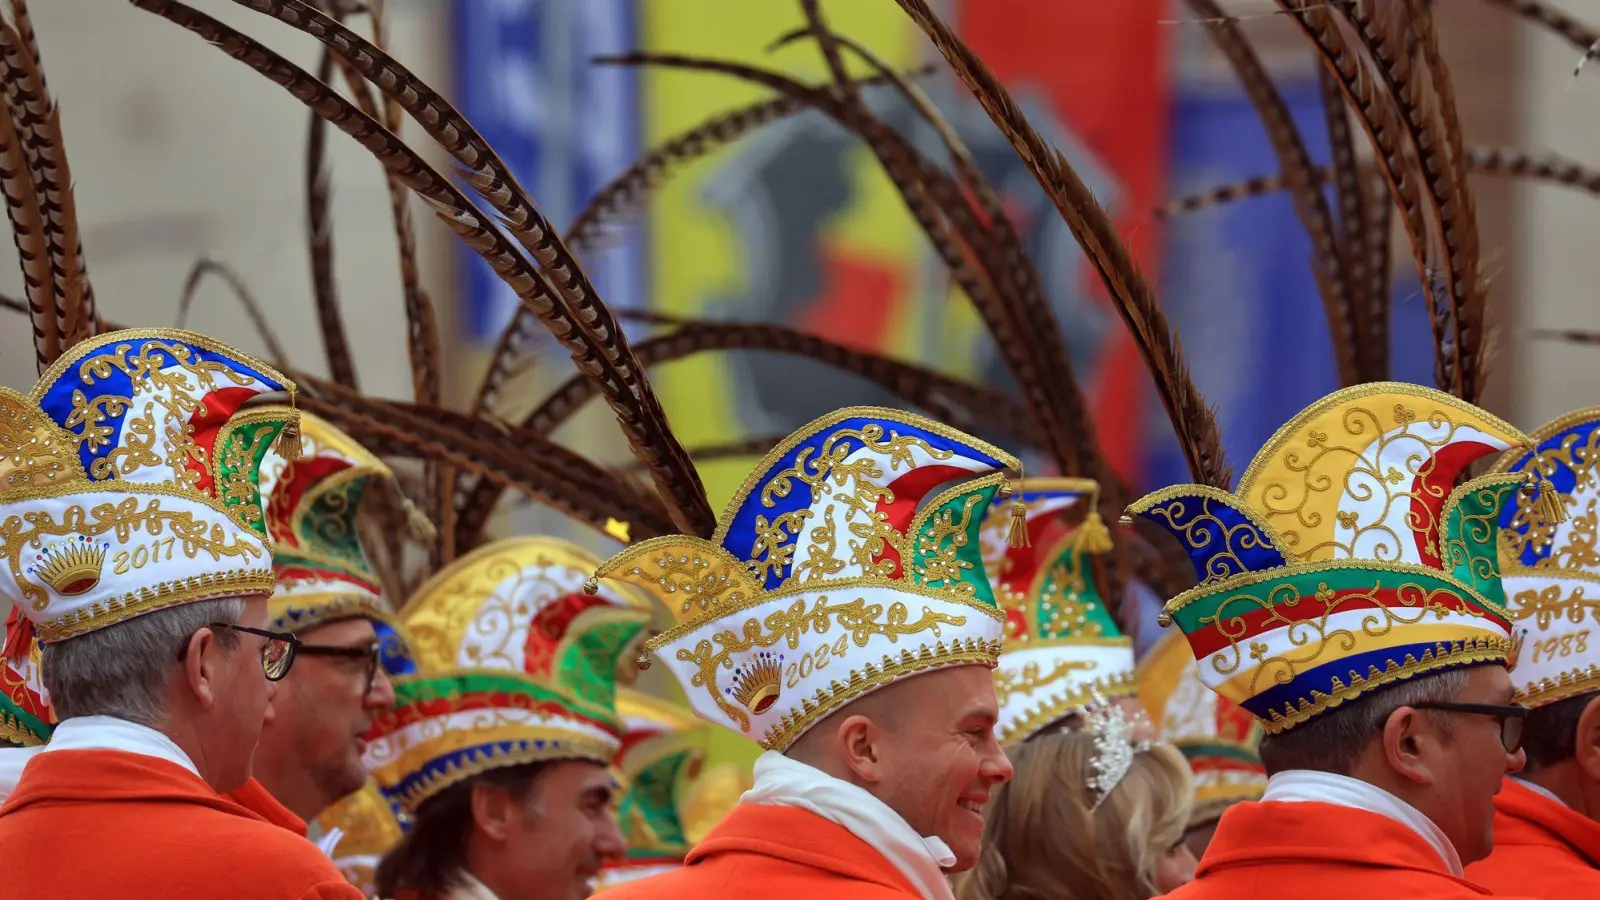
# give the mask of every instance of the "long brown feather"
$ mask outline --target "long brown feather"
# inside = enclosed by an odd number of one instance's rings
[[[0,192],[3,196],[21,266],[33,334],[37,366],[41,373],[62,351],[55,310],[54,289],[45,234],[46,227],[35,193],[33,180],[9,104],[0,103]]]
[[[1549,30],[1563,38],[1574,47],[1586,53],[1600,40],[1600,31],[1560,10],[1538,0],[1483,0],[1492,5],[1504,8]]]
[[[330,172],[326,154],[327,121],[313,110],[310,115],[306,154],[306,188],[309,248],[314,303],[329,373],[334,380],[347,387],[358,388],[359,383],[340,304],[334,268],[334,259]],[[316,78],[325,83],[331,78],[333,67],[332,52],[324,50]]]
[[[603,341],[592,328],[582,327],[545,281],[503,234],[478,213],[472,203],[451,183],[378,123],[296,66],[234,30],[173,0],[133,0],[135,5],[176,22],[277,83],[359,141],[410,188],[429,200],[437,214],[483,257],[524,303],[531,304],[567,349],[582,372],[603,382],[603,390],[634,450],[650,463],[652,476],[685,533],[710,534],[716,522],[697,475],[670,430],[649,385],[619,330]]]
[[[1400,209],[1418,272],[1432,271],[1430,237],[1424,220],[1426,204],[1405,145],[1405,127],[1391,101],[1379,91],[1384,79],[1362,54],[1352,51],[1326,7],[1307,4],[1300,0],[1277,0],[1278,5],[1288,13],[1288,17],[1305,35],[1329,72],[1334,76],[1375,151],[1374,159]],[[1448,337],[1449,313],[1441,307],[1433,290],[1424,290],[1435,352],[1435,384],[1447,392],[1455,386],[1455,354]]]
[[[1425,48],[1431,41],[1407,29],[1406,16],[1398,4],[1372,4],[1365,2],[1338,8],[1355,27],[1355,33],[1374,64],[1374,70],[1399,111],[1398,119],[1415,155],[1434,231],[1442,244],[1435,267],[1442,273],[1448,315],[1441,315],[1445,340],[1441,348],[1447,357],[1448,390],[1466,399],[1474,400],[1481,385],[1478,370],[1482,345],[1475,312],[1483,307],[1482,285],[1479,279],[1475,223],[1465,220],[1471,205],[1470,195],[1461,196],[1462,181],[1456,174],[1446,108],[1454,99],[1437,95],[1429,64],[1417,65],[1413,48],[1406,45],[1409,37]],[[1418,14],[1419,7],[1413,6],[1409,24],[1426,28],[1428,16]]]
[[[1001,83],[946,24],[935,15],[924,0],[896,0],[928,36],[1016,150],[1051,199],[1108,288],[1114,302],[1144,356],[1194,477],[1198,482],[1227,489],[1232,481],[1214,417],[1190,378],[1176,338],[1125,247],[1117,237],[1107,215],[1067,161],[1034,130]]]
[[[1363,383],[1388,379],[1389,363],[1387,341],[1377,336],[1387,333],[1388,304],[1386,295],[1377,297],[1371,293],[1372,278],[1366,270],[1372,259],[1371,244],[1376,238],[1369,230],[1372,219],[1368,211],[1371,190],[1363,177],[1344,97],[1336,79],[1325,66],[1316,66],[1316,73],[1329,135],[1330,165],[1339,212],[1339,242],[1343,250],[1348,295],[1352,304],[1358,311],[1359,329],[1354,336],[1357,353],[1357,380]]]
[[[176,327],[184,328],[201,280],[208,274],[216,276],[228,286],[252,321],[258,335],[267,347],[268,362],[281,370],[289,365],[290,360],[261,306],[244,280],[234,269],[226,264],[207,257],[200,257],[191,267],[180,296]]]
[[[1311,175],[1314,165],[1306,144],[1291,115],[1286,101],[1273,83],[1262,60],[1245,37],[1238,24],[1226,16],[1216,0],[1184,0],[1196,17],[1204,21],[1206,29],[1233,69],[1259,117],[1289,187],[1292,204],[1313,244],[1312,270],[1322,298],[1341,383],[1348,386],[1360,380],[1364,371],[1370,369],[1362,336],[1365,329],[1364,310],[1358,304],[1352,283],[1357,276],[1336,233],[1334,219],[1326,198]]]
[[[94,318],[92,295],[84,266],[69,165],[61,138],[59,110],[45,90],[41,71],[16,31],[0,21],[0,85],[33,179],[34,191],[44,225],[44,233],[50,266],[59,340],[62,353],[92,333]]]
[[[570,252],[492,148],[454,107],[381,49],[338,22],[296,0],[234,0],[241,5],[272,16],[317,38],[344,58],[383,93],[400,104],[465,170],[467,181],[504,220],[507,232],[534,256],[556,292],[563,324],[583,332],[584,353],[598,349],[607,374],[627,387],[608,395],[635,454],[646,461],[657,487],[667,496],[686,533],[710,534],[716,520],[694,467],[673,435],[654,392],[641,376],[627,340]],[[564,343],[578,336],[555,332]]]

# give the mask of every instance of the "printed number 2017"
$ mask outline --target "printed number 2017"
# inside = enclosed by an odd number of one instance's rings
[[[141,568],[153,562],[170,561],[173,557],[173,549],[177,537],[171,537],[164,539],[157,539],[148,545],[140,545],[131,551],[123,550],[113,556],[113,570],[115,574],[125,574],[131,570]]]

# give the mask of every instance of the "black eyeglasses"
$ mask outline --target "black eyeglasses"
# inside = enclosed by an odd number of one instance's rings
[[[1502,705],[1437,701],[1427,701],[1410,704],[1414,709],[1435,710],[1489,716],[1501,719],[1501,740],[1504,750],[1508,753],[1514,753],[1520,748],[1526,718],[1530,711],[1529,707],[1517,705]]]
[[[377,642],[360,646],[344,646],[302,643],[298,643],[298,653],[309,655],[331,657],[364,663],[363,696],[371,692],[380,661],[381,645]]]
[[[227,623],[211,623],[206,627],[214,629],[221,629],[258,636],[266,639],[261,650],[261,661],[264,673],[268,681],[276,682],[281,680],[289,673],[297,652],[302,644],[294,634],[275,632]],[[187,654],[187,643],[179,649],[178,658],[181,662]]]

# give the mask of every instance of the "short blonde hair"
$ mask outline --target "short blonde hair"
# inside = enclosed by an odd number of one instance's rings
[[[1193,803],[1193,787],[1189,767],[1178,750],[1164,743],[1136,754],[1129,771],[1100,804],[1087,786],[1094,752],[1092,735],[1075,729],[1055,728],[1008,749],[1015,771],[1012,781],[997,788],[988,805],[982,854],[976,868],[957,879],[957,900],[1146,900],[1157,895],[1155,872],[1161,857],[1183,839]]]

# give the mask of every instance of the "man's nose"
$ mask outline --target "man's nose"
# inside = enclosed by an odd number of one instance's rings
[[[364,698],[364,704],[365,708],[387,710],[395,704],[395,697],[393,683],[386,671],[380,665],[374,673],[371,687]]]
[[[987,754],[980,766],[980,775],[996,784],[1009,782],[1012,778],[1014,773],[1014,768],[1001,744],[996,740],[991,741],[991,752]]]
[[[1514,775],[1522,771],[1526,763],[1526,754],[1524,749],[1519,747],[1516,751],[1507,755],[1507,775]]]

